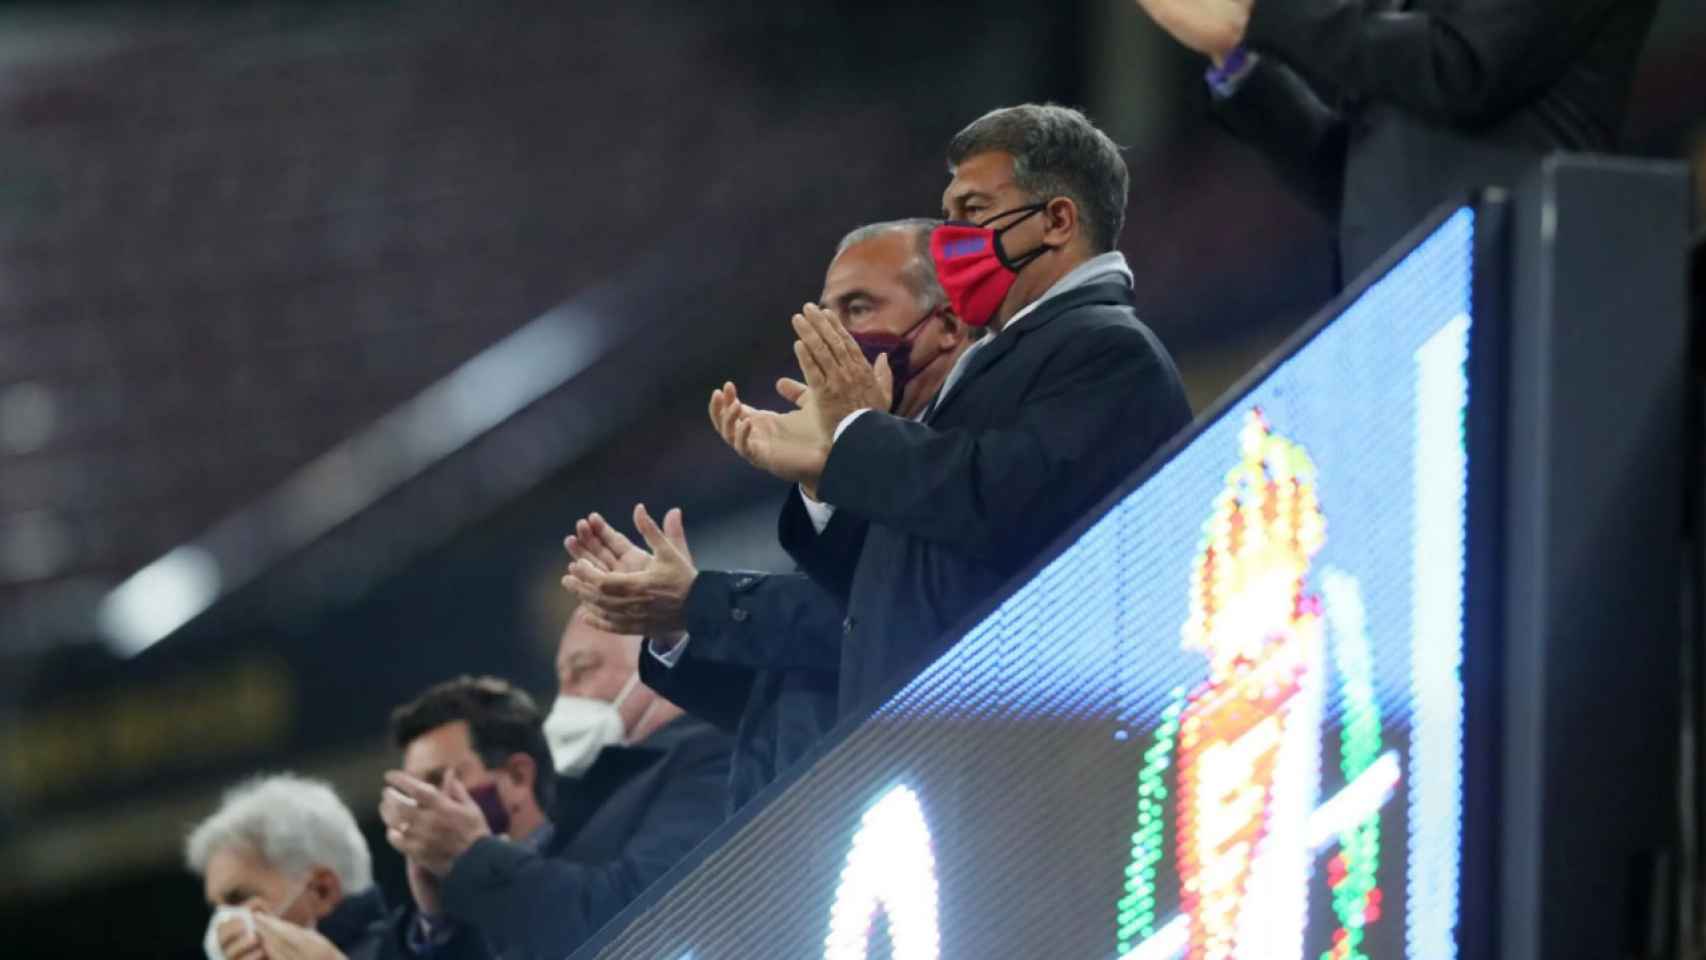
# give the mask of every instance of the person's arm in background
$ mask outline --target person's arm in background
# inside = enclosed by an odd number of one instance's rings
[[[1383,102],[1436,121],[1467,125],[1492,122],[1527,103],[1555,84],[1588,48],[1620,4],[1636,0],[1480,0],[1431,9],[1390,12],[1371,9],[1364,0],[1139,0],[1139,5],[1181,43],[1220,62],[1241,46],[1265,58],[1276,58],[1303,76],[1318,91],[1329,96]]]
[[[1347,126],[1342,115],[1324,103],[1297,73],[1277,60],[1250,53],[1245,63],[1224,65],[1232,69],[1217,68],[1210,73],[1209,81],[1212,115],[1230,132],[1261,152],[1282,180],[1332,223],[1337,221],[1342,201]]]
[[[446,912],[480,930],[500,956],[533,960],[562,960],[696,846],[723,818],[729,772],[727,741],[714,735],[683,741],[670,755],[666,779],[619,858],[603,863],[581,863],[546,857],[517,844],[488,837],[476,843],[458,859],[444,881],[443,893]]]
[[[1432,119],[1463,124],[1491,122],[1528,102],[1553,85],[1583,53],[1621,0],[1486,0],[1448,5],[1445,9],[1374,12],[1357,0],[1254,0],[1242,43],[1251,50],[1281,59],[1319,87],[1347,96],[1389,103]]]

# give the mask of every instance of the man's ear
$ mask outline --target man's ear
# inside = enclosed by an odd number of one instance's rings
[[[1075,202],[1070,198],[1058,195],[1047,202],[1042,213],[1044,224],[1043,242],[1052,248],[1063,248],[1071,244],[1078,236],[1083,226]]]
[[[341,902],[344,895],[339,877],[335,872],[325,866],[317,866],[311,872],[305,888],[310,899],[310,909],[315,922],[334,911]]]

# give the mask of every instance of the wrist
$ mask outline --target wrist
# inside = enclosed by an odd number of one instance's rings
[[[816,454],[811,463],[807,465],[805,474],[798,479],[798,483],[809,492],[814,500],[818,500],[817,491],[827,464],[833,441],[825,441],[817,448]]]

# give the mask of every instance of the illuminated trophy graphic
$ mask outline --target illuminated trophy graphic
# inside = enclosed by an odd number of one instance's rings
[[[1193,569],[1190,618],[1182,631],[1185,646],[1209,656],[1209,678],[1191,693],[1179,721],[1178,846],[1183,911],[1192,918],[1187,955],[1192,960],[1217,960],[1254,955],[1253,935],[1266,955],[1275,930],[1264,923],[1242,932],[1248,914],[1262,910],[1256,877],[1259,858],[1304,835],[1310,805],[1294,803],[1299,791],[1311,791],[1318,764],[1310,754],[1319,722],[1319,671],[1322,630],[1319,599],[1303,594],[1303,579],[1325,536],[1325,523],[1315,497],[1314,470],[1302,448],[1271,434],[1258,412],[1249,416],[1241,435],[1242,461],[1227,476]],[[1307,864],[1298,862],[1288,871],[1293,889],[1304,887]]]
[[[1326,864],[1334,911],[1340,925],[1321,960],[1359,960],[1365,925],[1378,918],[1378,811],[1396,783],[1396,757],[1380,757],[1381,739],[1358,588],[1352,578],[1332,570],[1322,577],[1343,704],[1340,767],[1352,788],[1318,808],[1324,692],[1328,679],[1323,601],[1305,588],[1313,559],[1326,541],[1326,523],[1317,499],[1315,467],[1303,447],[1273,432],[1259,409],[1250,411],[1239,436],[1240,457],[1215,499],[1191,573],[1189,618],[1181,630],[1183,646],[1208,657],[1208,677],[1191,689],[1175,691],[1139,775],[1138,828],[1120,912],[1119,948],[1125,960],[1301,958],[1314,854],[1336,842],[1341,849]],[[1168,824],[1174,828],[1181,914],[1158,929],[1155,922],[1156,870],[1164,857]],[[1173,791],[1168,790],[1168,768],[1176,768]]]

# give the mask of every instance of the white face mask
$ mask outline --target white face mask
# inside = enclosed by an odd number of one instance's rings
[[[209,920],[203,942],[204,952],[208,960],[228,960],[219,943],[219,927],[228,920],[235,918],[241,920],[250,936],[254,936],[256,927],[252,909],[246,906],[221,905],[215,909]],[[283,914],[290,909],[307,889],[307,884],[305,883],[273,916],[282,918]]]
[[[579,696],[559,695],[543,726],[556,770],[564,776],[578,777],[592,765],[600,751],[606,747],[622,743],[627,732],[620,713],[620,707],[638,683],[638,672],[631,676],[613,702]]]

